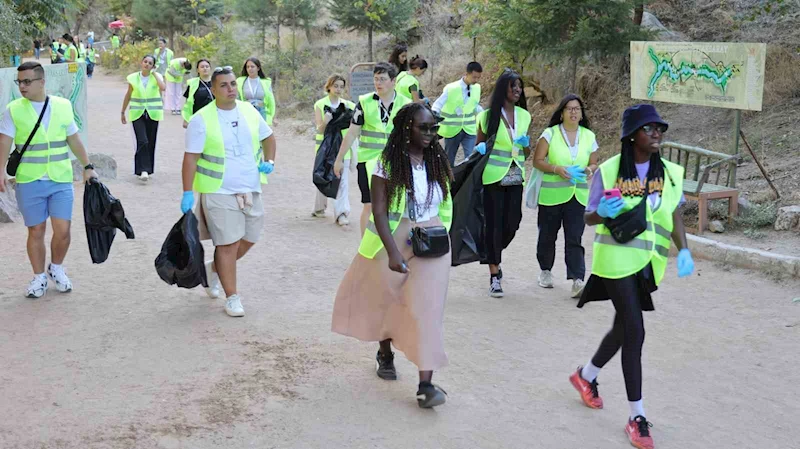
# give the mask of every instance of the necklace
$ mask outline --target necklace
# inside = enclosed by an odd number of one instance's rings
[[[423,163],[424,159],[423,157],[419,157],[418,159],[410,154],[408,154],[409,159],[412,164],[413,168],[417,170],[422,170],[423,168]]]

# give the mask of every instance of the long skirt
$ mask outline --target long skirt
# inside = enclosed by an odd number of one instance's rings
[[[387,339],[422,371],[439,370],[449,363],[444,349],[443,328],[444,307],[448,289],[451,258],[449,254],[438,258],[421,258],[413,256],[413,250],[407,242],[412,223],[404,217],[399,224],[393,239],[406,260],[409,272],[404,274],[389,270],[387,252],[383,248],[372,260],[357,254],[344,276],[337,293],[333,311],[332,330],[337,333],[353,337],[363,341],[382,341]],[[420,227],[438,226],[442,223],[436,218],[430,221],[415,224]]]

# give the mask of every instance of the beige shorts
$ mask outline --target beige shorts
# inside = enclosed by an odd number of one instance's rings
[[[242,239],[255,244],[259,239],[263,228],[264,218],[263,205],[260,194],[253,192],[253,206],[244,209],[240,209],[235,195],[223,194],[205,194],[201,195],[202,204],[208,230],[214,246],[221,246],[233,244]]]

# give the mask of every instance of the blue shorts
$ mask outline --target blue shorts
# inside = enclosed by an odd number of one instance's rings
[[[51,180],[39,180],[28,183],[16,184],[16,199],[26,227],[33,227],[46,221],[48,217],[71,221],[74,196],[73,183],[58,183]]]

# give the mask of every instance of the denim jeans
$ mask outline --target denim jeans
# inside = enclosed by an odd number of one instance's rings
[[[445,139],[445,148],[451,167],[453,166],[460,145],[463,149],[464,157],[465,159],[469,157],[473,151],[477,139],[477,135],[470,135],[462,130],[454,137]]]

